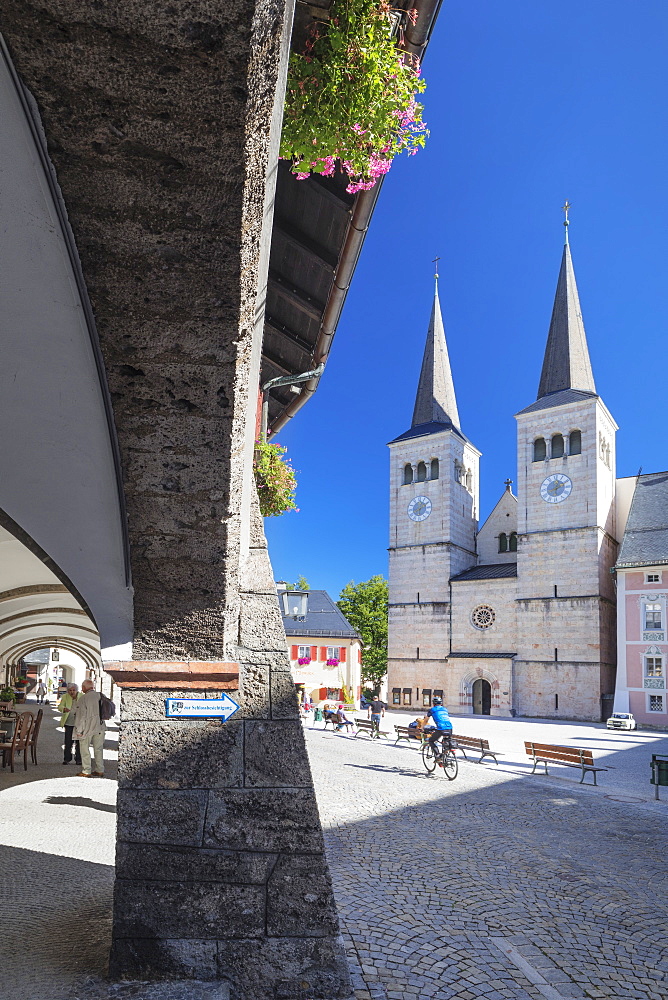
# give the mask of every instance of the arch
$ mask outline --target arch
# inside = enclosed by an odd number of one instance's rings
[[[57,647],[75,653],[91,667],[99,667],[101,663],[99,650],[94,647],[80,641],[67,639],[60,636],[39,636],[19,643],[7,650],[4,654],[7,666],[13,666],[24,656],[36,650],[51,647]]]
[[[551,458],[560,458],[564,456],[564,439],[562,434],[557,433],[552,436],[551,443]]]
[[[491,694],[490,699],[490,713],[499,708],[500,687],[498,677],[485,666],[478,666],[469,670],[460,677],[459,693],[460,709],[464,712],[473,713],[473,686],[477,680],[482,679],[489,684]]]
[[[435,480],[439,478],[439,460],[436,458],[432,458],[430,466],[430,479]]]
[[[427,477],[427,470],[426,465],[424,461],[420,461],[417,466],[417,481],[422,482],[426,481]]]
[[[491,713],[492,691],[490,682],[481,677],[475,680],[472,687],[472,700],[473,714],[490,715]]]
[[[536,462],[545,460],[546,456],[546,443],[544,437],[539,437],[534,440],[533,447],[533,461]]]
[[[508,549],[508,538],[506,533],[502,532],[499,536],[499,541],[498,552],[506,552]]]
[[[411,484],[413,481],[413,468],[411,463],[405,463],[403,471],[403,485]]]
[[[508,544],[508,551],[513,552],[517,552],[517,532],[514,531],[510,533]]]
[[[581,454],[581,449],[582,445],[581,440],[581,432],[578,428],[570,432],[569,437],[569,455],[577,455]]]

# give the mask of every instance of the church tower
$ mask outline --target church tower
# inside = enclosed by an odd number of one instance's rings
[[[411,427],[390,443],[389,633],[388,638],[388,685],[390,702],[414,707],[427,702],[422,690],[443,691],[445,684],[445,661],[449,646],[449,578],[476,564],[475,538],[478,514],[480,453],[461,431],[438,294],[436,286]]]
[[[566,217],[566,236],[537,399],[516,415],[518,432],[518,528],[517,653],[515,664],[516,711],[522,715],[601,719],[601,696],[614,691],[614,593],[610,571],[616,558],[615,524],[615,422],[595,388],[568,239],[568,221]]]

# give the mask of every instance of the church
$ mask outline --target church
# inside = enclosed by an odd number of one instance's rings
[[[479,526],[480,452],[460,424],[437,287],[426,342],[411,427],[390,442],[389,625],[387,696],[390,705],[423,709],[438,695],[452,712],[600,720],[610,714],[615,686],[615,586],[612,572],[624,526],[617,507],[628,509],[629,480],[615,481],[615,420],[596,391],[568,240],[568,223],[537,397],[517,413],[517,495],[510,480],[488,518]]]

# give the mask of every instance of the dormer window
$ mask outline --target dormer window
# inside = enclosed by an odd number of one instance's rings
[[[533,446],[533,461],[536,462],[545,460],[546,456],[546,443],[544,438],[540,437],[535,440]]]

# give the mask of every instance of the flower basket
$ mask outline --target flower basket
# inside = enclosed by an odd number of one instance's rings
[[[340,661],[336,658],[328,658],[325,665],[335,667],[333,666],[338,666]]]
[[[309,657],[300,657],[302,658],[298,658],[298,664],[301,666],[305,666],[310,664],[311,662],[311,658]]]
[[[294,496],[297,485],[293,468],[283,457],[287,449],[279,444],[260,440],[255,443],[254,464],[254,473],[259,499],[261,513],[264,517],[271,516],[278,516],[290,510],[298,510],[295,503]]]
[[[387,0],[333,0],[328,23],[315,24],[303,53],[294,53],[290,60],[280,155],[292,162],[292,169],[298,179],[305,179],[312,172],[330,176],[340,166],[349,178],[348,193],[370,189],[390,168],[394,157],[404,150],[411,156],[424,146],[428,132],[422,118],[423,107],[414,98],[425,89],[417,59],[399,49],[393,36],[397,26],[401,34],[404,15],[413,22],[417,11],[396,12]]]

